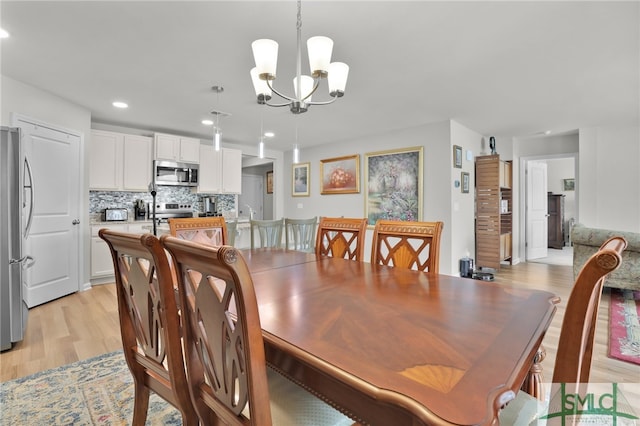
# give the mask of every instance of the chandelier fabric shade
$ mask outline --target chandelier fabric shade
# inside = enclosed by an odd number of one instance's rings
[[[296,75],[293,80],[294,88],[294,97],[288,96],[280,92],[273,87],[273,82],[276,78],[278,50],[278,44],[275,40],[265,39],[256,40],[251,44],[256,67],[250,70],[250,73],[258,103],[275,107],[289,106],[290,110],[295,114],[306,112],[309,105],[324,105],[332,103],[338,98],[344,95],[349,69],[347,64],[340,62],[331,63],[333,42],[330,38],[323,36],[315,36],[307,39],[307,51],[311,76],[301,74],[301,1],[298,0],[297,31],[297,48]],[[329,94],[331,99],[326,101],[312,102],[311,98],[318,88],[320,79],[328,78]],[[274,93],[287,102],[281,103],[269,103]]]

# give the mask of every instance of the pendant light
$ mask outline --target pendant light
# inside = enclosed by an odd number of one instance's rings
[[[260,131],[259,150],[259,158],[262,159],[264,158],[264,140],[263,121],[263,116],[261,113],[261,124]]]
[[[220,151],[221,135],[219,121],[221,112],[218,110],[211,113],[216,115],[216,124],[213,139],[213,143],[215,151]],[[220,105],[219,98],[219,94],[224,91],[224,87],[215,85],[217,86],[212,86],[212,90],[217,93],[217,106],[219,110]]]
[[[255,40],[252,44],[252,50],[256,66],[250,72],[258,104],[279,107],[287,106],[293,114],[305,113],[310,105],[328,105],[343,96],[348,76],[349,67],[345,63],[339,62],[331,63],[333,42],[330,38],[322,36],[315,36],[307,40],[307,47],[311,76],[301,75],[301,38],[302,21],[301,12],[301,0],[297,1],[297,25],[296,75],[293,80],[294,90],[294,96],[288,96],[274,88],[273,82],[276,78],[278,43],[270,39],[263,39]],[[327,78],[328,82],[330,100],[317,102],[312,102],[311,97],[316,91],[322,78]],[[269,103],[274,93],[286,102],[280,103]]]

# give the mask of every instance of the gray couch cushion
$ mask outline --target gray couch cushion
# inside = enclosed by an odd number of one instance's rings
[[[585,227],[583,224],[577,224],[572,228],[571,235],[571,240],[573,244],[573,269],[575,278],[588,258],[598,250],[601,245],[609,238],[616,235],[624,237],[627,241],[628,245],[626,250],[622,253],[622,263],[619,269],[613,272],[605,281],[605,286],[609,287],[635,289],[640,291],[640,233],[617,231],[605,229]]]

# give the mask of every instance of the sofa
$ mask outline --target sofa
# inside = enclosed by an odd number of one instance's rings
[[[571,231],[571,241],[573,245],[573,270],[575,278],[589,257],[597,251],[603,242],[614,235],[618,235],[624,237],[628,243],[626,250],[622,253],[622,264],[618,269],[609,275],[604,284],[607,287],[627,289],[640,290],[640,233],[630,232],[616,231],[605,229],[587,227],[581,224],[575,224]]]

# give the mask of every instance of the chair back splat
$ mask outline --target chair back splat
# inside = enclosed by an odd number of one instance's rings
[[[168,220],[171,235],[183,239],[203,244],[212,245],[216,246],[229,244],[228,239],[227,226],[224,218],[220,216],[215,216],[211,217],[185,218],[171,218]]]
[[[267,367],[256,295],[251,275],[242,254],[231,246],[210,247],[164,235],[160,240],[175,262],[183,317],[188,388],[202,425],[212,424],[269,426],[275,424],[308,425],[314,424],[333,425],[347,425],[353,422],[313,395]],[[272,402],[278,396],[280,400]]]
[[[374,229],[371,258],[371,263],[424,271],[436,274],[439,272],[439,263],[440,241],[444,222],[415,222],[378,220]]]
[[[188,394],[182,347],[180,317],[175,297],[173,276],[166,253],[157,238],[150,234],[139,235],[122,233],[101,229],[98,234],[109,246],[114,264],[119,318],[124,355],[134,380],[135,389],[133,425],[144,425],[146,421],[150,389],[176,407],[182,413],[183,425],[198,425],[198,418]]]
[[[307,252],[313,252],[315,249],[315,244],[317,221],[317,216],[309,219],[295,219],[285,218],[285,234],[286,248],[289,249]]]
[[[284,224],[284,219],[277,220],[250,220],[250,228],[251,248],[253,249],[258,247],[263,248],[280,248],[282,245],[282,236]],[[259,245],[256,244],[255,237],[256,233],[259,238]]]
[[[318,230],[316,240],[316,255],[321,256],[338,257],[353,260],[362,261],[364,252],[364,242],[367,224],[367,218],[340,218],[322,217],[318,226]]]

